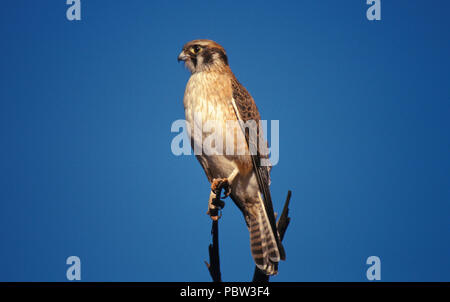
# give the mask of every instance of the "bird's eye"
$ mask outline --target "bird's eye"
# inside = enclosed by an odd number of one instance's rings
[[[198,54],[200,52],[201,48],[199,46],[195,45],[196,46],[192,46],[190,49],[190,52],[194,54]]]

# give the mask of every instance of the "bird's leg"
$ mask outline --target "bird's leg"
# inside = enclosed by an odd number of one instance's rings
[[[235,168],[228,178],[219,178],[213,179],[211,186],[211,191],[208,206],[208,210],[207,214],[210,215],[213,220],[217,220],[221,217],[218,215],[218,211],[224,207],[225,203],[220,199],[220,197],[223,188],[225,191],[225,195],[222,197],[224,198],[228,197],[231,193],[231,189],[232,183],[235,178],[239,172],[238,168]]]
[[[207,213],[211,218],[211,219],[216,221],[220,218],[219,211],[221,209],[224,207],[225,203],[218,198],[217,198],[215,193],[211,191],[210,194],[208,205],[208,209]]]
[[[236,168],[235,168],[231,174],[226,178],[217,178],[213,179],[211,186],[211,191],[215,193],[220,189],[224,189],[225,190],[225,194],[223,198],[227,197],[231,194],[231,190],[232,184],[235,178],[238,174],[240,169]]]

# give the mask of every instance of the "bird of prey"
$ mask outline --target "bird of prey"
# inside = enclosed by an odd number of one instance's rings
[[[219,185],[226,185],[227,193],[242,212],[249,230],[250,236],[251,253],[258,268],[267,275],[277,274],[279,261],[285,259],[285,253],[279,237],[275,222],[275,217],[269,188],[270,180],[270,165],[261,165],[262,161],[268,158],[267,144],[263,139],[259,125],[260,115],[253,99],[246,89],[239,82],[229,67],[227,55],[223,47],[213,41],[203,39],[191,41],[184,45],[177,61],[183,61],[191,73],[191,75],[186,87],[183,101],[190,140],[194,150],[202,144],[210,132],[204,131],[199,135],[194,135],[192,130],[196,127],[202,127],[196,124],[214,121],[215,129],[223,129],[215,136],[217,145],[221,143],[227,144],[227,136],[233,136],[233,150],[239,149],[245,152],[219,152],[215,150],[205,150],[196,156],[204,170],[211,185],[211,191],[209,199],[208,212],[213,220],[219,218],[211,213],[218,213],[213,211],[217,206],[212,202],[216,197],[214,192]],[[236,128],[227,127],[227,121],[232,121],[244,123],[254,121],[258,124],[257,131],[257,140],[251,138],[250,130],[244,127]]]

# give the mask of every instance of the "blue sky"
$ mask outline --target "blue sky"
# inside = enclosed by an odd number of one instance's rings
[[[370,22],[366,19],[367,1],[142,1],[82,0],[82,21],[67,21],[65,1],[9,1],[5,1],[0,12],[0,145],[0,281],[66,281],[66,257],[76,255],[82,260],[82,281],[210,281],[204,262],[208,257],[207,247],[210,242],[210,219],[206,214],[209,185],[196,158],[171,154],[171,122],[184,117],[182,99],[189,72],[175,60],[183,44],[191,39],[210,38],[226,47],[232,70],[254,97],[264,120],[280,120],[280,162],[273,168],[271,189],[276,211],[281,211],[287,189],[292,189],[291,222],[284,241],[287,257],[274,281],[366,281],[367,256],[380,256],[383,281],[449,281],[450,263],[450,155],[449,1],[382,1],[381,21]],[[220,225],[222,276],[225,281],[251,281],[253,267],[246,226],[237,208],[228,200]]]

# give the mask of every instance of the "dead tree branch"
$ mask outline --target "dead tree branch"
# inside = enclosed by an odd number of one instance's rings
[[[212,229],[211,231],[213,239],[213,243],[208,246],[210,262],[211,263],[205,262],[210,274],[213,281],[214,282],[221,282],[220,262],[219,253],[219,243],[218,220],[212,222]]]
[[[216,219],[212,219],[212,227],[211,231],[212,237],[212,244],[209,245],[208,249],[209,253],[210,263],[204,261],[207,267],[212,278],[213,282],[221,282],[220,262],[219,251],[219,236],[218,221],[220,217],[219,211],[226,205],[220,198],[222,191],[224,187],[220,186],[214,191],[215,197],[212,202],[216,209],[210,209],[210,213],[211,217],[217,217]]]
[[[221,277],[220,267],[219,246],[219,242],[218,219],[212,221],[212,228],[211,232],[212,236],[212,244],[209,245],[208,249],[209,253],[210,263],[204,261],[207,267],[212,278],[213,282],[222,282]],[[282,213],[279,218],[277,222],[277,229],[279,233],[280,239],[282,241],[284,237],[285,233],[290,222],[290,217],[288,217],[289,211],[289,205],[291,197],[291,192],[289,189],[283,209]],[[216,196],[212,203],[218,207],[214,211],[218,211],[211,216],[217,216],[220,209],[224,207],[224,202],[220,198],[222,190],[222,187],[219,187],[217,191],[214,192]],[[255,269],[253,278],[253,282],[268,282],[270,277],[262,272],[255,266]]]

